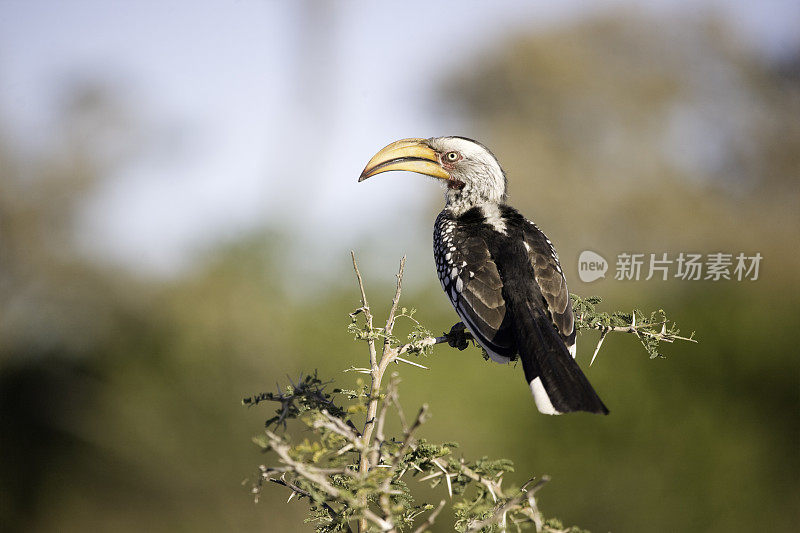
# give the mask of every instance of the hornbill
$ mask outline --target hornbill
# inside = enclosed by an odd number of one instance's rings
[[[368,162],[359,179],[361,181],[380,173],[396,170],[412,171],[445,180],[447,187],[445,195],[446,204],[434,223],[434,253],[439,279],[454,308],[474,338],[494,361],[505,364],[519,357],[537,408],[541,413],[554,414],[577,411],[608,414],[606,408],[575,361],[576,339],[574,316],[565,278],[553,245],[539,228],[506,203],[506,176],[494,155],[479,142],[463,137],[452,136],[424,139],[405,139],[390,144],[381,150]]]

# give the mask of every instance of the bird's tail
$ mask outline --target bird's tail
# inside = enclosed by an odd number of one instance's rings
[[[529,384],[538,410],[545,414],[558,414],[575,411],[583,411],[605,414],[609,412],[567,349],[552,323],[542,310],[522,299],[516,305],[512,303],[516,326],[515,331],[516,341],[526,380]]]

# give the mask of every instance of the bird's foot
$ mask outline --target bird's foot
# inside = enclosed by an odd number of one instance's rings
[[[444,334],[447,337],[449,346],[462,350],[466,349],[469,346],[468,341],[473,340],[474,342],[474,339],[470,333],[466,331],[466,327],[463,322],[458,322],[451,328],[450,332]]]

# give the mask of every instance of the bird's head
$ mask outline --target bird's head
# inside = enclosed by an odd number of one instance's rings
[[[403,170],[415,172],[444,180],[447,185],[446,200],[448,206],[455,210],[462,211],[476,205],[491,203],[497,204],[506,200],[506,177],[495,156],[484,146],[476,141],[462,137],[437,137],[426,139],[406,139],[394,142],[383,148],[368,162],[359,179],[360,182],[379,173],[396,170]]]

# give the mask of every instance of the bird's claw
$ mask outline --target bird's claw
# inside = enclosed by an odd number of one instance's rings
[[[444,334],[447,337],[449,346],[456,348],[462,351],[468,347],[468,341],[473,339],[472,335],[466,331],[466,327],[463,322],[458,322],[451,328],[450,332]]]

